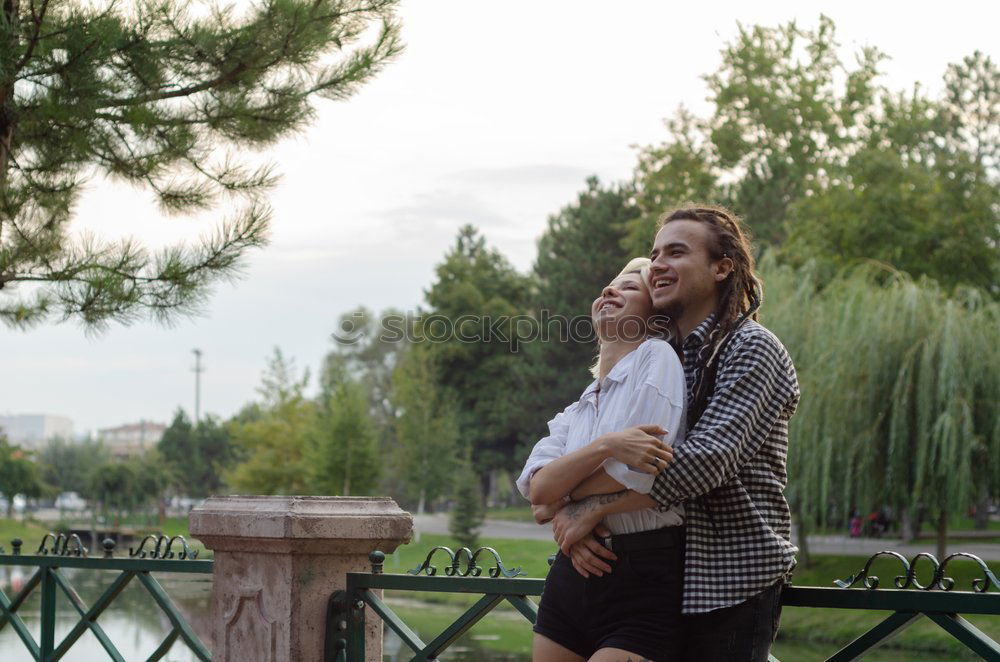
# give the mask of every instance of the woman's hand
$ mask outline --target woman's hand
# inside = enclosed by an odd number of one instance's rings
[[[572,545],[591,533],[603,517],[597,497],[591,497],[578,502],[571,502],[557,512],[552,521],[553,536],[563,553],[569,556]]]
[[[606,453],[610,456],[635,470],[650,474],[659,474],[672,459],[672,448],[657,437],[664,435],[668,432],[657,425],[639,425],[606,435],[603,442]]]
[[[561,499],[553,503],[548,504],[532,505],[532,513],[537,524],[544,524],[552,520],[555,515],[568,501],[568,499]]]

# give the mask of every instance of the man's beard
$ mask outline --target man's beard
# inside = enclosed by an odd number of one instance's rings
[[[674,323],[680,317],[683,312],[684,308],[682,304],[678,302],[672,302],[662,307],[653,309],[648,321],[649,329],[662,335],[669,336],[675,334]]]
[[[654,304],[653,314],[658,317],[666,317],[674,320],[678,319],[683,315],[684,307],[681,302],[673,301],[661,307],[655,307]]]

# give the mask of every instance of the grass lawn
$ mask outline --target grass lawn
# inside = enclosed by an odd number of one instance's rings
[[[0,545],[7,553],[11,553],[11,539],[20,538],[23,542],[22,552],[33,552],[37,548],[48,529],[36,522],[30,520],[26,523],[14,519],[0,518]]]

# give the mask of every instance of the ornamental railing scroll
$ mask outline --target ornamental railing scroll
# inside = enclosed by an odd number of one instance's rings
[[[371,573],[347,573],[346,589],[333,594],[328,605],[325,662],[360,662],[365,659],[365,612],[373,613],[415,653],[411,660],[433,660],[501,602],[508,602],[532,624],[537,616],[537,607],[528,597],[541,595],[545,580],[523,578],[520,568],[508,570],[494,548],[481,548],[475,551],[435,546],[420,565],[404,574],[383,574],[385,554],[376,551],[370,555]],[[837,587],[786,586],[782,593],[783,607],[889,611],[888,617],[828,658],[828,662],[854,661],[879,646],[919,619],[926,617],[985,660],[1000,662],[1000,645],[963,618],[960,614],[1000,615],[1000,581],[983,559],[968,553],[951,554],[940,561],[932,554],[921,553],[908,560],[897,552],[885,550],[870,557],[854,575],[831,582]],[[481,594],[481,598],[428,644],[381,599],[380,590],[391,590]],[[948,565],[960,559],[977,564],[983,576],[972,581],[970,591],[956,590],[956,581],[947,575]],[[873,564],[880,559],[894,559],[902,569],[888,588],[880,588],[880,579],[872,573]],[[926,585],[917,580],[918,566],[925,568],[929,564],[933,575]],[[481,576],[484,568],[476,562],[483,555],[496,561],[485,577]],[[431,562],[435,555],[448,557],[442,577]],[[772,654],[770,662],[779,662]]]
[[[197,553],[192,551],[183,536],[149,536],[127,557],[115,556],[116,541],[109,539],[102,541],[103,556],[91,556],[77,535],[46,533],[34,554],[22,554],[23,541],[17,538],[11,541],[12,554],[0,553],[0,565],[34,567],[35,571],[16,594],[10,599],[0,588],[0,632],[9,624],[32,658],[41,662],[54,662],[63,658],[84,633],[91,632],[113,660],[123,660],[122,656],[100,624],[99,618],[134,578],[139,582],[162,611],[171,625],[170,631],[149,657],[149,661],[162,659],[179,639],[189,648],[198,660],[211,661],[211,652],[202,642],[152,573],[187,573],[212,574],[213,561],[195,560]],[[60,571],[65,568],[118,572],[101,596],[91,605],[85,604],[67,577]],[[55,639],[57,590],[62,591],[70,604],[80,619],[58,643]],[[21,617],[21,610],[30,594],[37,589],[41,591],[40,640],[35,639]],[[143,549],[148,541],[151,545],[149,550]]]
[[[183,535],[175,535],[171,537],[160,535],[148,535],[143,538],[138,547],[129,549],[129,557],[134,558],[167,559],[177,558],[181,560],[189,559],[193,560],[197,558],[198,550],[191,550]],[[175,553],[172,548],[175,543],[179,546],[179,552]],[[146,543],[150,543],[150,549],[146,550]]]
[[[430,564],[432,559],[438,552],[443,552],[448,556],[450,563],[444,570],[446,576],[469,577],[480,577],[484,568],[476,564],[481,554],[488,553],[495,563],[487,571],[490,578],[497,578],[501,576],[511,578],[524,574],[520,568],[507,569],[504,565],[498,552],[491,547],[481,547],[473,552],[467,547],[461,547],[456,552],[445,546],[437,546],[432,549],[421,564],[407,572],[412,575],[418,575],[422,572],[429,576],[434,576],[437,572],[436,566]]]
[[[971,584],[972,592],[983,593],[992,588],[1000,591],[1000,581],[980,557],[967,553],[952,553],[939,562],[935,555],[928,553],[917,553],[910,562],[901,554],[891,551],[881,551],[871,556],[859,572],[843,580],[837,580],[833,583],[842,588],[851,588],[860,581],[866,589],[875,589],[879,587],[879,577],[870,573],[871,566],[878,558],[890,558],[899,562],[903,568],[903,574],[894,577],[894,584],[897,589],[937,590],[950,591],[955,587],[955,580],[945,575],[947,565],[956,560],[966,560],[977,564],[983,573],[983,577],[974,579]],[[929,584],[923,586],[917,579],[917,565],[922,560],[926,560],[933,568],[932,578]]]

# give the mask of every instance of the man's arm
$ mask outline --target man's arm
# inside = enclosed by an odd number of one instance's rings
[[[669,507],[688,499],[702,495],[731,480],[757,452],[786,407],[794,404],[798,396],[798,388],[790,358],[775,337],[761,328],[731,350],[720,368],[716,388],[701,419],[674,452],[674,460],[655,479],[650,494],[659,504]]]

